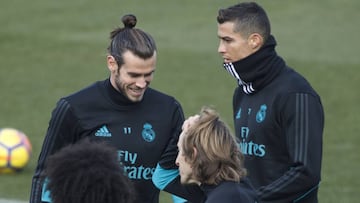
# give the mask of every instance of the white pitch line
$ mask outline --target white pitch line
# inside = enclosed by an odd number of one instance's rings
[[[0,197],[0,203],[28,203],[25,201],[23,201],[11,199],[1,199]]]

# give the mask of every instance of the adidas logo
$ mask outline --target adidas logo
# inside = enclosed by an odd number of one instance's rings
[[[105,125],[103,126],[98,130],[97,131],[95,134],[95,136],[104,137],[109,137],[113,136],[111,134]]]

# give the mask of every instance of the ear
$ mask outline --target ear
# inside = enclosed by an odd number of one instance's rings
[[[118,65],[115,59],[112,55],[107,55],[107,62],[108,70],[109,68],[110,72],[113,72],[117,70],[118,69]]]
[[[198,153],[196,148],[194,146],[193,148],[193,157],[192,157],[194,161],[197,157],[197,153]]]
[[[264,41],[262,36],[258,33],[252,33],[249,37],[248,39],[248,43],[251,48],[256,51],[263,45]]]

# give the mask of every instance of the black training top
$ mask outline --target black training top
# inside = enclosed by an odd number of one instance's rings
[[[261,49],[248,57],[232,64],[225,64],[225,68],[238,79],[239,87],[234,91],[233,104],[235,133],[240,142],[240,147],[245,157],[245,166],[248,170],[250,178],[262,202],[317,202],[317,190],[320,180],[320,176],[322,156],[322,136],[324,125],[324,113],[320,98],[304,77],[288,67],[282,59],[276,53],[274,49],[276,42],[272,36]]]
[[[206,198],[205,202],[203,203],[257,203],[257,199],[255,191],[248,181],[243,181],[243,179],[240,183],[229,181],[224,181],[217,185],[202,185],[200,186],[203,191],[204,191]]]
[[[176,158],[178,138],[184,118],[181,106],[174,98],[150,88],[146,90],[142,101],[135,103],[130,101],[112,87],[108,78],[107,80],[98,82],[78,92],[59,100],[56,107],[53,111],[49,126],[38,161],[38,165],[33,179],[30,203],[37,203],[41,202],[42,191],[43,181],[40,176],[43,170],[46,158],[68,144],[74,143],[85,137],[90,137],[96,140],[102,140],[110,143],[118,149],[119,164],[122,164],[129,177],[134,183],[137,194],[137,202],[142,203],[159,203],[159,191],[153,184],[151,180],[152,176],[159,159],[169,168],[177,168],[174,161]]]

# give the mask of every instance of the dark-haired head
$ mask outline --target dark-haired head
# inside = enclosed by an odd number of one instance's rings
[[[131,203],[134,195],[132,184],[128,178],[124,175],[124,171],[117,158],[117,154],[115,148],[105,143],[93,142],[87,139],[63,148],[59,151],[49,157],[46,163],[45,174],[49,180],[47,188],[50,192],[50,196],[53,203],[113,203],[118,202],[127,203]]]
[[[151,35],[138,28],[135,28],[137,21],[136,15],[129,14],[123,16],[121,20],[124,25],[124,27],[117,28],[110,33],[111,42],[108,48],[109,54],[113,56],[118,64],[119,68],[124,63],[123,56],[123,52],[130,51],[137,56],[143,59],[147,59],[153,56],[156,50],[156,45],[154,40]]]
[[[220,25],[226,22],[231,22],[235,23],[235,28],[234,32],[239,32],[244,38],[248,38],[251,34],[256,33],[261,35],[265,42],[269,38],[271,30],[270,23],[267,15],[265,11],[261,6],[254,2],[244,2],[237,4],[224,9],[220,9],[218,12],[217,21]]]

